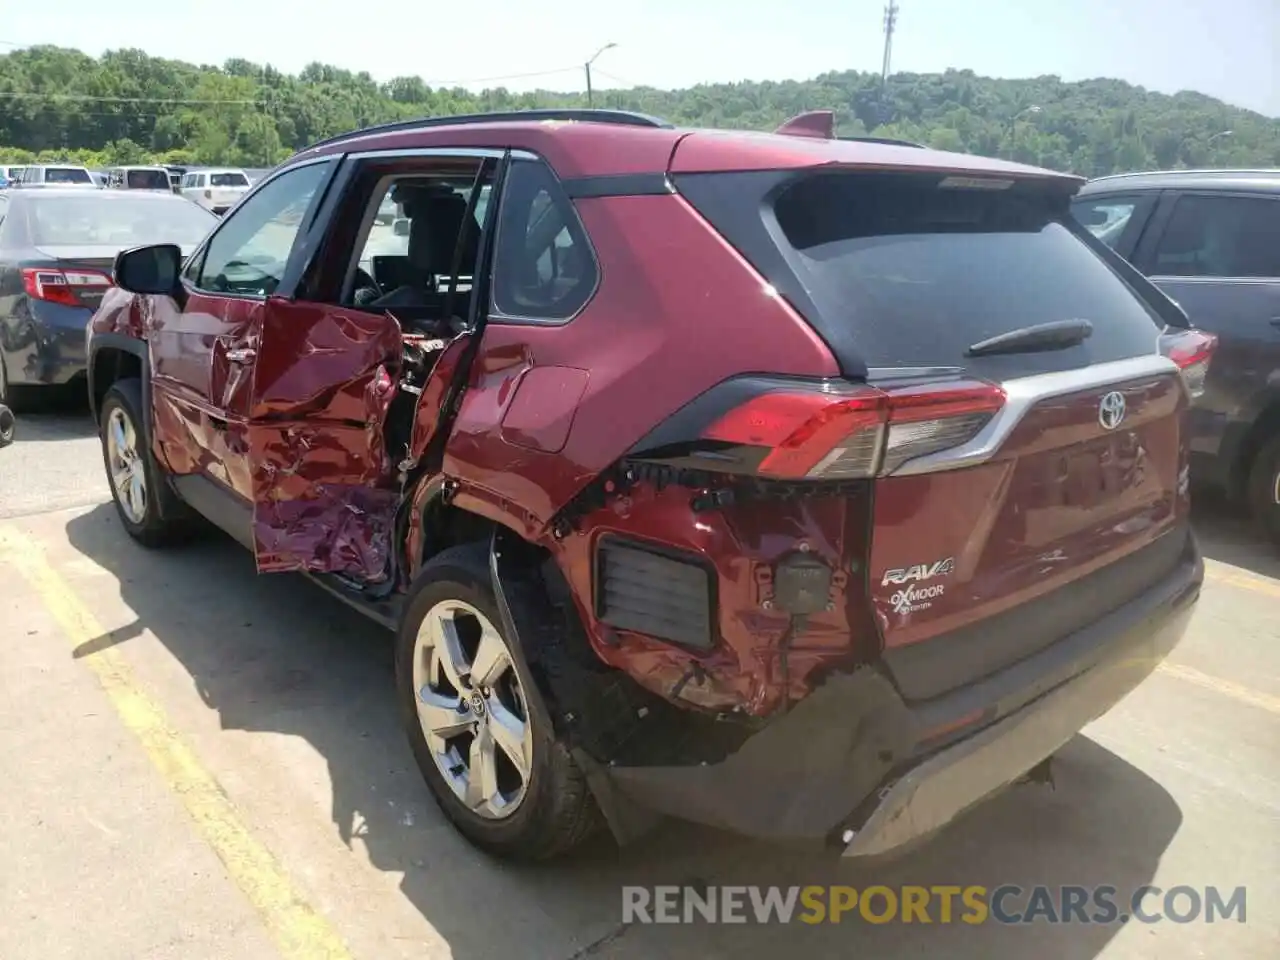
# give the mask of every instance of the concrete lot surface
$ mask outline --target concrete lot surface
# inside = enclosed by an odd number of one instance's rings
[[[0,784],[0,960],[200,958],[460,958],[773,958],[783,957],[1122,958],[1275,957],[1280,927],[1280,559],[1241,522],[1216,511],[1198,511],[1209,576],[1189,635],[1167,664],[1060,754],[1055,787],[1021,786],[991,801],[911,855],[887,864],[853,866],[822,850],[766,846],[690,826],[672,825],[636,849],[619,851],[603,839],[569,861],[534,869],[491,862],[459,839],[434,807],[409,755],[393,705],[390,637],[300,578],[255,575],[252,557],[215,536],[170,553],[145,552],[126,539],[110,505],[92,425],[75,413],[20,419],[18,444],[0,452]],[[620,925],[623,884],[874,885],[1086,885],[1247,888],[1247,921],[1035,925],[866,923],[853,917],[838,925]]]

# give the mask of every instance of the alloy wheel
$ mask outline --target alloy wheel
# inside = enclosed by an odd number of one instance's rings
[[[461,601],[441,601],[429,610],[416,635],[413,663],[413,681],[419,721],[436,768],[459,801],[478,816],[495,820],[506,819],[518,809],[528,789],[532,766],[533,737],[527,703],[509,647],[495,626],[476,607]]]
[[[138,444],[138,433],[129,416],[122,408],[117,406],[109,414],[106,432],[107,462],[114,493],[118,503],[129,520],[136,524],[142,523],[146,515],[148,491],[146,485],[145,465]]]

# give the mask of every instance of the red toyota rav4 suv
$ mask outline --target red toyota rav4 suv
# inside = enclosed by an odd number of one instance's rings
[[[1073,221],[1068,205],[1081,180],[1045,170],[902,144],[834,139],[829,116],[801,116],[773,134],[679,129],[645,116],[605,111],[539,111],[411,121],[355,132],[309,148],[264,178],[184,263],[176,246],[125,251],[89,335],[91,391],[116,506],[127,533],[148,547],[176,541],[202,516],[255,552],[259,572],[300,571],[398,632],[398,691],[413,752],[443,812],[475,844],[503,855],[541,859],[566,850],[602,823],[625,843],[668,814],[765,838],[829,840],[853,857],[880,853],[934,830],[996,790],[1037,773],[1061,745],[1135,686],[1180,638],[1200,591],[1203,567],[1188,521],[1186,408],[1213,350],[1175,305]],[[376,222],[388,198],[404,214],[393,226]]]

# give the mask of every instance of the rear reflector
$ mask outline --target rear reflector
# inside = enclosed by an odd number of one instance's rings
[[[918,385],[902,388],[855,387],[839,392],[799,389],[774,391],[757,396],[722,416],[704,434],[705,439],[769,449],[757,467],[760,474],[776,478],[828,480],[864,478],[889,474],[909,460],[961,445],[974,437],[1003,405],[1006,396],[1000,386],[973,380]]]
[[[110,278],[101,272],[81,269],[62,270],[54,268],[21,268],[24,290],[30,298],[71,306],[84,306],[76,292],[80,289],[104,289],[112,285]]]
[[[1161,352],[1175,362],[1179,368],[1190,395],[1193,399],[1203,395],[1209,365],[1218,343],[1218,336],[1193,329],[1177,330],[1170,328],[1161,336],[1160,343]]]

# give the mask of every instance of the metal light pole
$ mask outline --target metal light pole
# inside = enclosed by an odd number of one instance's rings
[[[591,66],[599,56],[608,50],[617,46],[616,43],[610,42],[602,47],[591,57],[585,62],[584,66],[586,81],[586,88],[588,104],[589,108],[593,106],[593,91],[591,75]]]
[[[1017,113],[1010,119],[1009,124],[1008,131],[1012,133],[1018,120],[1023,116],[1027,114],[1036,114],[1040,113],[1042,108],[1038,105],[1031,105]]]

